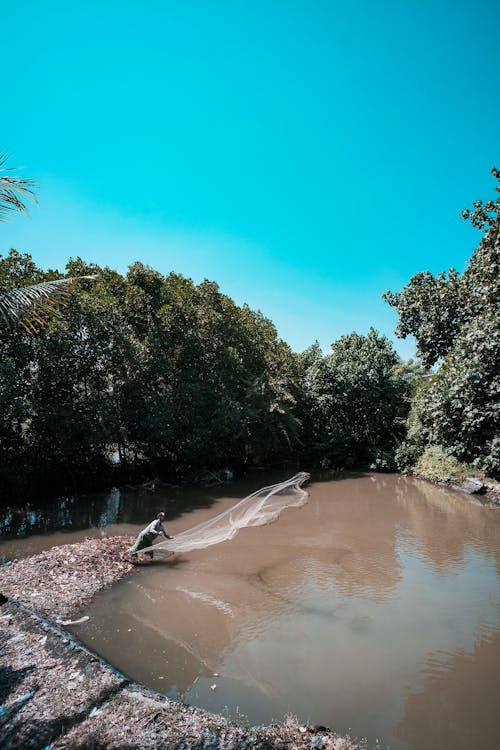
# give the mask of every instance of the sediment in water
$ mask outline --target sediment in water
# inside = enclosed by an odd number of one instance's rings
[[[132,681],[85,647],[56,621],[76,616],[98,590],[133,572],[134,568],[125,555],[132,541],[129,537],[112,537],[57,547],[0,569],[0,744],[3,750],[49,747],[53,750],[104,749],[118,750],[176,748],[203,750],[253,748],[275,750],[294,747],[298,750],[314,747],[326,750],[351,750],[359,745],[328,730],[302,726],[294,719],[266,727],[242,727],[218,715],[174,701]]]

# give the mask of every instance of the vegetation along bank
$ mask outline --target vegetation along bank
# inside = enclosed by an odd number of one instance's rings
[[[351,333],[334,342],[326,355],[316,343],[298,354],[279,338],[272,322],[246,305],[238,306],[210,280],[198,285],[175,273],[164,276],[138,262],[125,275],[71,258],[64,273],[39,269],[29,255],[12,250],[0,260],[0,300],[12,302],[15,289],[64,277],[89,276],[73,286],[60,315],[49,315],[40,304],[28,310],[31,326],[0,324],[0,494],[11,499],[33,493],[61,492],[153,478],[170,481],[189,480],[207,471],[293,463],[305,466],[410,470],[427,454],[427,464],[437,450],[467,465],[465,471],[500,476],[499,398],[500,347],[499,306],[500,198],[486,202],[477,201],[464,215],[483,234],[462,276],[453,269],[435,276],[425,271],[414,276],[401,292],[383,295],[399,314],[398,335],[416,338],[419,360],[403,362],[388,339],[372,329],[365,335]]]

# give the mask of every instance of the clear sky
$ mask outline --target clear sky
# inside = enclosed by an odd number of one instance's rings
[[[490,167],[500,165],[500,2],[496,0],[361,0],[357,2],[307,0],[174,0],[42,2],[30,0],[1,7],[2,80],[0,146],[39,183],[40,204],[29,215],[0,225],[0,253],[12,248],[30,251],[41,266],[62,268],[70,255],[125,271],[137,259],[165,273],[174,270],[199,281],[209,277],[239,303],[247,302],[273,320],[281,336],[297,351],[318,339],[324,349],[343,333],[367,331],[371,324],[392,338],[397,316],[379,297],[386,289],[398,290],[419,270],[463,269],[479,237],[460,217],[460,210],[477,198],[494,197]],[[411,342],[396,344],[403,356],[412,354]]]

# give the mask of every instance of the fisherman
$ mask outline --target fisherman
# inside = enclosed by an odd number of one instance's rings
[[[154,520],[144,529],[139,534],[135,543],[129,550],[133,557],[137,557],[138,551],[152,546],[154,539],[161,534],[167,539],[173,539],[173,537],[169,536],[166,532],[162,522],[165,520],[165,512],[159,512],[155,520]],[[144,553],[147,555],[153,560],[153,550]]]

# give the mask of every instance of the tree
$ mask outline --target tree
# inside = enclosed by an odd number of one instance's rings
[[[436,378],[431,382],[427,391],[427,397],[421,408],[421,418],[428,435],[430,443],[445,446],[449,452],[460,460],[473,462],[493,476],[498,474],[500,466],[500,436],[499,432],[500,418],[500,328],[497,316],[481,316],[475,318],[463,327],[450,352],[440,367]]]
[[[91,285],[85,280],[72,288],[63,316],[52,316],[36,337],[22,327],[0,326],[0,481],[12,487],[25,478],[49,491],[99,485],[111,477],[110,455],[119,456],[121,476],[131,477],[156,475],[167,480],[193,478],[205,470],[287,460],[293,453],[298,425],[294,412],[295,360],[288,346],[279,340],[273,324],[259,313],[237,305],[208,280],[198,285],[176,273],[165,276],[139,263],[132,264],[126,276],[76,260],[69,260],[65,271],[70,277],[93,278]],[[0,283],[16,289],[30,282],[44,283],[62,275],[56,271],[42,272],[27,255],[13,252],[0,260]]]
[[[0,221],[5,221],[9,219],[13,213],[28,213],[28,201],[36,201],[35,189],[36,185],[34,181],[30,178],[24,178],[15,174],[16,168],[6,166],[10,156],[4,152],[0,152]]]
[[[498,404],[500,389],[500,321],[499,316],[500,294],[500,197],[486,202],[475,200],[472,210],[464,210],[461,215],[484,233],[462,276],[452,269],[447,273],[434,277],[428,272],[417,274],[399,294],[388,292],[383,296],[400,314],[396,334],[402,337],[412,333],[416,338],[419,352],[428,367],[438,362],[436,374],[418,397],[418,416],[414,415],[427,441],[437,443],[461,460],[472,461],[496,477],[500,472],[499,441],[500,414]],[[413,429],[414,445],[422,449],[423,439]],[[500,192],[500,170],[492,169],[493,176],[499,181],[495,191]]]
[[[11,250],[8,261],[3,268],[3,281],[0,277],[0,321],[10,326],[19,324],[28,331],[37,332],[45,325],[49,315],[58,315],[60,308],[67,304],[70,289],[77,279],[72,278],[46,279],[22,288],[8,283],[12,281],[8,274],[9,268],[26,277],[27,272],[35,273],[35,266],[31,258],[19,254]],[[4,152],[0,152],[0,221],[7,221],[13,213],[28,213],[28,201],[36,201],[35,182],[30,178],[24,178],[12,173],[16,171],[14,167],[7,167],[9,156]],[[19,267],[17,262],[23,258],[26,268]],[[38,269],[36,274],[40,276]]]
[[[336,466],[372,465],[375,469],[392,467],[394,449],[403,436],[405,420],[408,413],[412,379],[388,339],[371,328],[367,336],[352,333],[333,343],[331,353],[323,358],[313,349],[306,350],[305,360],[312,363],[306,369],[303,383],[302,418],[304,428],[303,443],[310,448],[312,459]]]
[[[465,313],[462,303],[463,287],[460,277],[456,270],[451,268],[448,273],[441,273],[434,277],[429,271],[415,274],[401,293],[386,292],[383,297],[398,313],[399,319],[396,331],[398,337],[405,338],[409,335],[414,335],[417,343],[417,352],[425,366],[430,367],[448,353],[462,324]]]
[[[19,288],[13,289],[0,293],[0,320],[9,326],[20,325],[28,332],[35,333],[45,326],[50,315],[59,315],[61,308],[67,305],[71,288],[78,281],[77,277],[68,277]],[[95,278],[94,276],[84,276],[88,279]]]

